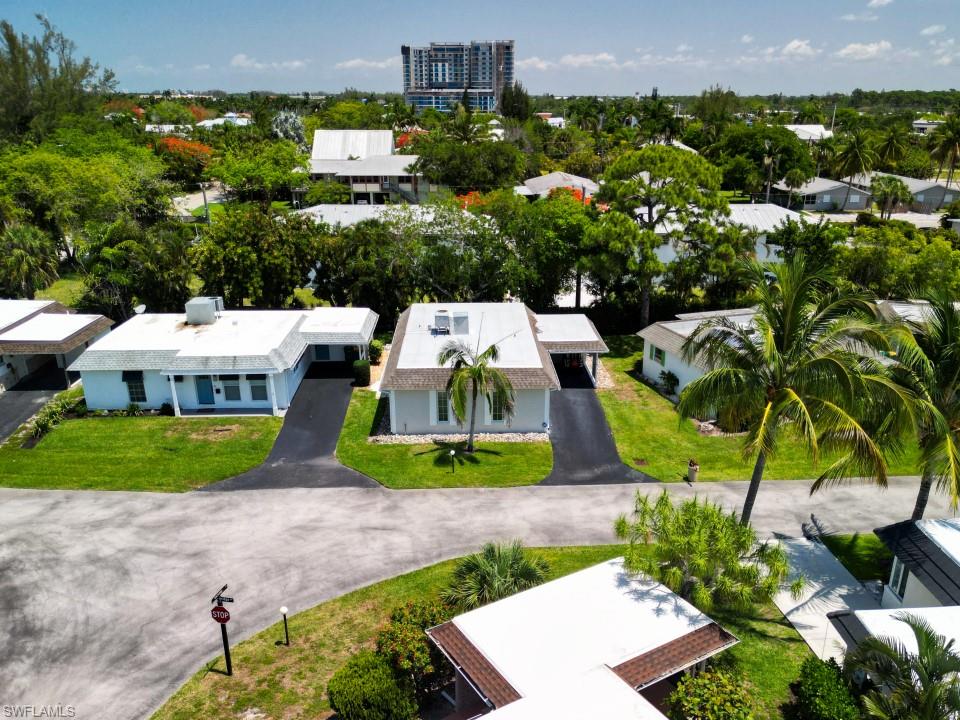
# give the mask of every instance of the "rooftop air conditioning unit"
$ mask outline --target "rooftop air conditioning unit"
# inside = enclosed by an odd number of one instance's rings
[[[213,324],[222,312],[224,308],[222,297],[209,296],[207,297],[197,297],[190,300],[185,304],[186,318],[187,324],[194,325],[208,325]]]
[[[449,314],[446,310],[439,310],[435,312],[434,323],[434,329],[437,335],[446,335],[450,334],[451,328],[451,318]]]

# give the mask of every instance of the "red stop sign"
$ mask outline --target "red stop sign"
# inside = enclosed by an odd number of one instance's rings
[[[211,611],[212,618],[219,623],[224,624],[230,620],[230,614],[228,610],[222,606],[216,606]]]

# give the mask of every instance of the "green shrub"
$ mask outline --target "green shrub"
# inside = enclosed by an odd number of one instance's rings
[[[353,364],[354,384],[359,387],[365,387],[370,385],[370,362],[364,359],[354,360]]]
[[[413,690],[407,681],[398,679],[386,659],[370,650],[361,650],[348,661],[330,680],[327,689],[330,706],[342,720],[411,720],[418,715]]]
[[[138,417],[143,415],[143,411],[139,404],[135,403],[130,403],[122,414],[128,417]]]
[[[704,672],[695,676],[687,675],[682,678],[674,691],[669,697],[669,717],[673,720],[753,720],[752,706],[748,695],[741,682],[728,673],[717,670]]]
[[[41,409],[34,418],[33,425],[33,436],[39,438],[49,432],[64,419],[64,412],[65,404],[61,401],[57,400],[53,400]]]
[[[384,342],[374,339],[370,342],[369,349],[369,357],[371,364],[378,365],[380,362],[384,348]]]
[[[86,417],[89,411],[88,410],[85,400],[79,400],[73,408],[72,411],[77,417],[82,418]]]
[[[795,686],[797,716],[798,720],[856,720],[860,717],[857,705],[844,679],[839,665],[832,659],[825,662],[811,655],[801,665],[800,676]]]
[[[167,402],[161,404],[159,411],[159,415],[167,417],[171,417],[175,416],[175,410],[172,404]]]
[[[445,622],[451,615],[450,608],[437,601],[421,601],[408,603],[395,609],[391,614],[389,623],[380,630],[377,639],[377,652],[389,662],[398,676],[409,678],[418,699],[422,700],[434,691],[440,689],[452,679],[452,668],[439,650],[427,637],[425,630]]]

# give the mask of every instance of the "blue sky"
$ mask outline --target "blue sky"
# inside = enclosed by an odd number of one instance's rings
[[[515,39],[517,47],[518,77],[531,91],[561,94],[645,94],[656,84],[664,94],[693,94],[716,82],[742,93],[817,93],[835,90],[899,88],[940,89],[960,86],[960,0],[612,0],[605,2],[577,0],[504,0],[384,2],[380,0],[270,0],[190,0],[0,0],[0,16],[32,34],[38,28],[32,14],[44,13],[77,43],[78,50],[116,71],[122,90],[146,90],[159,88],[247,90],[337,90],[347,86],[380,91],[401,89],[399,46],[440,40]]]

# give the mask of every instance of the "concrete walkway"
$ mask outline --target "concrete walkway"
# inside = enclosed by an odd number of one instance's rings
[[[612,485],[406,491],[358,488],[252,490],[247,492],[173,494],[0,490],[0,704],[73,704],[78,718],[146,718],[206,661],[221,653],[219,633],[209,614],[211,596],[225,582],[236,602],[231,608],[230,636],[235,643],[276,621],[281,604],[297,612],[361,586],[476,549],[484,541],[520,538],[530,545],[597,544],[613,542],[612,522],[619,513],[630,511],[636,490],[659,492],[661,485]],[[848,487],[809,497],[809,482],[765,482],[752,517],[761,533],[795,535],[812,512],[838,531],[863,531],[908,516],[916,491],[917,479],[894,479],[886,492],[863,486]],[[746,483],[707,483],[696,486],[669,485],[670,492],[683,498],[698,493],[731,507],[740,507]],[[933,498],[927,515],[940,518],[949,514],[942,496]]]
[[[800,598],[794,599],[789,591],[783,591],[776,596],[775,603],[817,656],[822,659],[835,658],[838,662],[842,661],[846,645],[827,617],[828,613],[845,610],[876,609],[879,605],[876,599],[848,571],[824,545],[802,538],[792,538],[782,541],[793,572],[805,576],[808,584]]]

